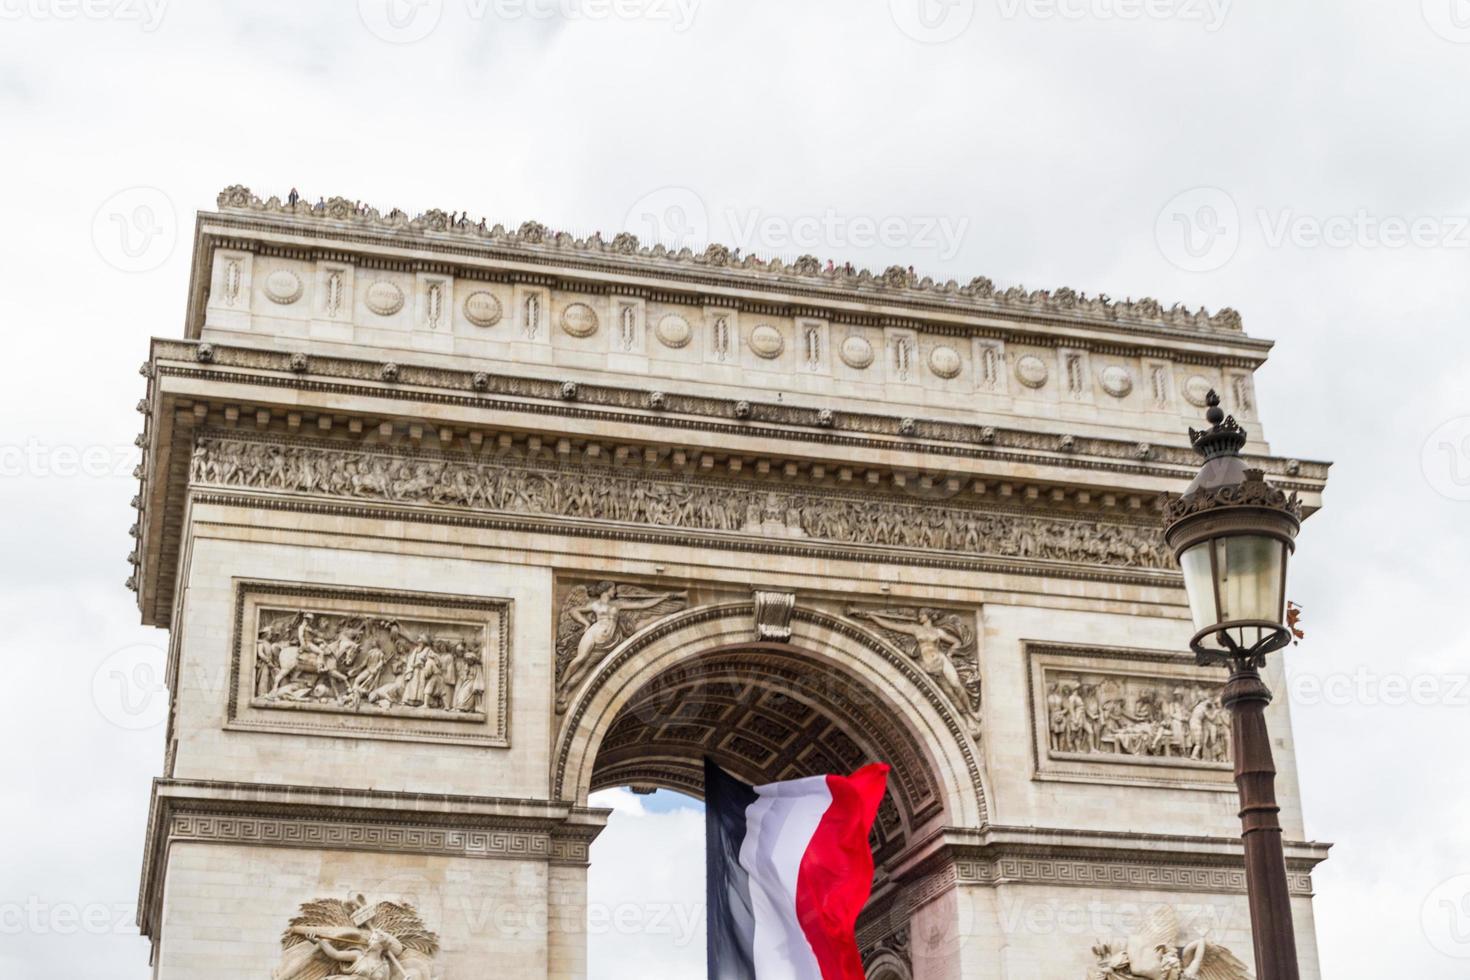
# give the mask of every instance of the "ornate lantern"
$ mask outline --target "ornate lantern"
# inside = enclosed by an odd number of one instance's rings
[[[1239,452],[1248,438],[1244,429],[1221,410],[1219,396],[1213,390],[1207,395],[1209,429],[1189,431],[1192,444],[1205,462],[1182,496],[1166,506],[1166,539],[1181,567],[1196,632],[1190,645],[1201,665],[1244,661],[1255,667],[1264,666],[1265,655],[1285,647],[1292,635],[1284,620],[1287,567],[1301,519],[1301,506],[1295,494],[1288,495],[1265,482],[1262,470],[1248,468]]]

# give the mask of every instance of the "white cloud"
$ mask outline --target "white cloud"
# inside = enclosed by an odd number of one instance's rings
[[[623,228],[635,203],[666,187],[690,189],[716,238],[731,238],[730,215],[947,216],[969,222],[956,252],[836,242],[826,253],[876,268],[908,262],[934,274],[1241,307],[1249,332],[1280,341],[1257,386],[1278,452],[1337,460],[1326,508],[1304,531],[1291,592],[1308,610],[1309,642],[1289,654],[1294,669],[1325,673],[1367,670],[1449,682],[1470,669],[1460,612],[1470,568],[1470,508],[1435,487],[1470,474],[1470,454],[1451,447],[1426,476],[1424,442],[1448,421],[1470,415],[1469,253],[1455,247],[1273,247],[1260,215],[1453,219],[1470,213],[1464,174],[1470,137],[1455,121],[1470,74],[1470,49],[1445,28],[1449,0],[1231,5],[1218,31],[1186,20],[1032,16],[1029,4],[956,4],[974,17],[948,44],[921,44],[902,33],[887,1],[703,0],[687,32],[650,20],[472,18],[465,2],[446,0],[443,24],[419,44],[387,45],[364,30],[354,4],[171,2],[155,31],[126,20],[57,19],[27,0],[0,24],[0,104],[6,137],[0,307],[8,372],[0,393],[0,447],[129,447],[149,335],[177,336],[188,273],[189,216],[227,183],[362,198],[383,206],[464,208],[510,223],[533,217],[568,230]],[[148,976],[146,943],[108,929],[61,931],[58,906],[106,907],[135,900],[149,777],[160,769],[162,733],[116,730],[92,703],[93,670],[111,651],[164,638],[139,626],[125,591],[129,479],[28,470],[0,478],[6,514],[0,582],[7,627],[3,830],[13,843],[0,884],[0,911],[30,904],[43,923],[0,941],[0,964],[25,977]],[[1317,876],[1318,933],[1327,977],[1451,976],[1465,971],[1425,934],[1438,883],[1470,871],[1463,706],[1363,703],[1298,705],[1294,713],[1309,832],[1339,845]],[[594,886],[608,904],[690,895],[698,832],[689,816],[621,812],[598,847]],[[108,265],[91,240],[95,210],[113,194],[139,184],[161,188],[179,216],[179,245],[157,270],[129,275]],[[1241,213],[1239,250],[1222,268],[1195,274],[1170,263],[1154,239],[1159,210],[1174,196],[1199,186],[1223,189]],[[644,945],[613,936],[616,963],[639,963]],[[676,948],[669,976],[699,975]],[[657,861],[679,839],[680,868]]]
[[[666,793],[658,793],[659,809],[651,809],[643,798],[627,790],[613,790],[592,795],[592,805],[614,808],[608,827],[593,845],[589,887],[589,932],[590,980],[680,980],[703,975],[705,967],[704,814],[698,803]]]

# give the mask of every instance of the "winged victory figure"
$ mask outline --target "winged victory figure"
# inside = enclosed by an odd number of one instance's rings
[[[378,902],[370,905],[361,894],[347,899],[321,899],[303,904],[282,936],[283,957],[272,975],[272,980],[440,980],[433,961],[439,950],[438,936],[427,928],[412,905],[406,903]]]
[[[1183,945],[1179,943],[1180,930],[1174,909],[1161,906],[1152,912],[1144,922],[1139,932],[1123,940],[1100,942],[1092,948],[1098,962],[1088,971],[1087,980],[1252,980],[1247,966],[1227,949],[1201,938]]]

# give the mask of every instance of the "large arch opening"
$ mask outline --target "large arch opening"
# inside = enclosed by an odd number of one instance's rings
[[[893,772],[871,836],[877,869],[871,911],[908,907],[893,898],[906,887],[898,871],[941,826],[982,826],[987,814],[978,751],[964,720],[909,657],[856,624],[815,610],[796,609],[788,642],[755,641],[752,606],[748,603],[692,609],[635,635],[613,650],[570,697],[554,759],[553,790],[572,803],[607,801],[609,791],[623,791],[622,803],[642,817],[644,799],[656,810],[683,794],[690,812],[702,822],[703,760],[707,755],[740,779],[755,784],[855,769],[871,761],[888,762]],[[907,912],[900,921],[860,923],[859,938],[884,977],[904,977],[903,960],[878,946],[907,924]],[[686,853],[651,855],[696,869],[702,883],[702,837],[685,822],[677,837]],[[621,837],[617,812],[595,851],[591,873],[594,894],[603,891],[596,852]],[[589,976],[615,976],[601,969],[598,936],[593,932]],[[702,900],[685,881],[678,903]]]

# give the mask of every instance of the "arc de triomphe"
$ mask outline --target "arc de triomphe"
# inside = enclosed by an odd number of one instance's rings
[[[139,911],[159,978],[308,977],[324,942],[350,959],[393,955],[411,976],[583,978],[588,850],[607,815],[586,805],[599,787],[672,788],[696,795],[705,754],[752,783],[889,762],[894,772],[874,835],[879,873],[859,932],[871,978],[1082,978],[1097,962],[1092,943],[1136,932],[1169,909],[1185,944],[1201,934],[1249,959],[1250,944],[1227,722],[1216,701],[1224,675],[1193,666],[1182,583],[1159,534],[1159,496],[1182,489],[1197,466],[1184,434],[1213,387],[1250,431],[1253,462],[1317,509],[1328,467],[1270,456],[1255,408],[1251,378],[1271,344],[1245,335],[1236,314],[925,279],[896,266],[877,276],[803,257],[792,264],[555,233],[531,222],[509,232],[431,212],[412,219],[334,199],[317,208],[261,199],[236,186],[198,219],[184,339],[155,339],[145,368],[145,433],[132,579],[144,622],[169,629],[171,706],[164,773],[154,786]],[[1327,849],[1304,838],[1285,698],[1270,707],[1304,976],[1317,977],[1309,873]]]

